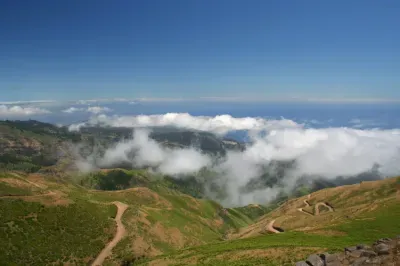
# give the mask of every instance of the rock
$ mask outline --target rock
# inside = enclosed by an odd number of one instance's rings
[[[340,265],[340,260],[338,254],[333,254],[325,253],[321,255],[321,256],[325,262],[327,264],[332,263],[336,263],[337,261]]]
[[[348,252],[352,252],[358,249],[357,248],[356,246],[352,246],[350,247],[346,247],[345,250],[346,254]]]
[[[371,247],[367,245],[363,244],[360,244],[355,247],[358,249],[365,249],[363,250],[367,249],[371,249]]]
[[[370,250],[361,250],[362,252],[362,256],[364,257],[368,257],[368,258],[377,256],[377,255],[374,251]]]
[[[327,263],[324,265],[329,266],[342,266],[342,263],[339,261],[334,261],[332,262]]]
[[[351,265],[354,266],[360,266],[365,265],[365,263],[368,259],[369,258],[362,257],[360,258],[359,258],[352,263]]]
[[[382,263],[382,258],[380,257],[373,257],[375,258],[370,258],[365,261],[365,264],[368,265],[381,265]]]
[[[336,254],[336,255],[340,262],[341,261],[342,262],[343,261],[347,258],[346,257],[344,253],[340,253]]]
[[[390,242],[392,240],[388,238],[383,238],[378,240],[375,242],[375,244],[386,243]]]
[[[346,255],[351,258],[358,258],[362,257],[363,251],[364,250],[353,250],[355,251],[347,252],[346,251]]]
[[[332,254],[327,253],[319,254],[314,254],[308,257],[307,261],[298,262],[298,266],[348,266],[352,265],[353,266],[400,266],[400,238],[395,238],[391,239],[383,238],[376,241],[372,246],[373,247],[363,244],[355,246],[346,247],[343,252]]]
[[[389,254],[390,250],[390,248],[387,244],[381,243],[377,245],[374,248],[374,249],[378,254],[379,255],[384,255]]]
[[[296,262],[295,266],[309,266],[309,264],[308,264],[304,261],[298,261],[300,262]]]
[[[315,254],[308,256],[307,262],[313,266],[324,266],[324,262],[321,258],[321,257]]]

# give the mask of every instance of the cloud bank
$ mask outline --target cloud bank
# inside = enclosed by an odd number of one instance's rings
[[[211,158],[193,148],[179,149],[171,149],[162,146],[154,140],[149,138],[149,132],[145,130],[136,130],[132,139],[120,142],[113,147],[107,150],[104,155],[99,161],[99,166],[107,166],[121,163],[131,163],[135,167],[151,167],[153,171],[159,172],[164,174],[173,175],[179,175],[195,173],[205,166],[211,165]]]
[[[94,114],[98,114],[106,112],[110,112],[113,110],[107,107],[93,106],[91,106],[87,108],[83,108],[71,107],[62,111],[62,112],[72,114],[70,113],[83,112],[88,112]]]
[[[48,110],[36,107],[28,107],[30,106],[25,107],[17,105],[12,106],[4,105],[0,105],[0,116],[3,117],[16,117],[31,116],[45,114],[51,113]]]
[[[70,130],[79,130],[79,128],[86,126],[93,126],[98,125],[116,127],[126,127],[130,128],[141,127],[158,127],[171,126],[181,128],[204,131],[212,132],[216,134],[225,134],[230,131],[247,130],[255,131],[276,129],[283,128],[300,127],[300,125],[291,120],[282,119],[280,120],[269,120],[258,117],[250,117],[236,118],[229,115],[221,115],[213,117],[207,116],[193,116],[187,113],[166,113],[168,114],[156,115],[121,116],[108,116],[104,114],[92,117],[88,122],[79,124],[74,124],[70,126]]]
[[[365,130],[350,128],[323,128],[317,129],[307,128],[290,120],[268,120],[261,118],[236,118],[226,115],[211,117],[202,116],[196,117],[186,114],[173,114],[129,117],[110,117],[103,115],[97,116],[84,125],[102,125],[118,127],[175,126],[185,128],[208,131],[221,134],[234,130],[245,130],[254,131],[250,135],[251,141],[243,151],[229,151],[224,157],[217,160],[210,155],[205,154],[194,148],[166,148],[148,137],[148,131],[136,130],[133,139],[120,142],[106,151],[99,163],[105,166],[123,162],[131,164],[136,167],[146,166],[159,173],[173,175],[178,178],[187,174],[197,174],[199,170],[206,168],[215,173],[212,182],[225,189],[226,197],[222,203],[231,206],[238,206],[253,203],[264,203],[272,199],[280,192],[282,188],[275,186],[243,192],[243,188],[250,182],[255,180],[267,171],[272,175],[277,175],[277,170],[270,166],[274,162],[294,162],[293,167],[289,167],[279,182],[288,190],[292,189],[301,178],[312,179],[322,177],[329,180],[333,180],[338,177],[352,177],[375,170],[382,176],[392,176],[400,174],[400,130],[387,130],[373,129]]]

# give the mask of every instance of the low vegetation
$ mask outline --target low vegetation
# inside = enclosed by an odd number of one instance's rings
[[[354,196],[346,197],[345,201],[337,198],[337,208],[334,213],[322,213],[319,221],[331,220],[332,216],[340,216],[344,215],[344,219],[324,223],[320,225],[317,220],[310,220],[301,227],[293,225],[292,229],[280,234],[270,234],[263,230],[256,236],[217,243],[213,243],[166,254],[150,259],[142,259],[139,265],[168,263],[168,265],[188,265],[192,264],[209,265],[226,265],[229,261],[229,265],[293,265],[296,261],[305,259],[311,253],[340,251],[345,247],[361,243],[370,244],[377,239],[384,237],[394,237],[400,233],[400,210],[399,206],[400,200],[399,196],[390,184],[398,180],[393,179],[366,184],[362,192],[355,193],[352,186],[343,187],[341,192]],[[370,202],[371,198],[366,197],[365,193],[373,195],[376,200],[380,199],[379,208],[367,207],[363,204]],[[344,208],[347,202],[353,210],[360,209],[354,213],[347,209],[346,214],[339,209]],[[324,194],[334,197],[336,193],[332,192],[334,188],[326,190]],[[282,210],[288,206],[295,206],[294,201],[281,206]],[[255,230],[262,229],[251,225],[250,229]],[[290,228],[288,222],[283,222],[279,225],[286,225]],[[297,219],[305,214],[298,212]],[[273,213],[263,218],[269,220]],[[361,194],[360,201],[357,200]],[[290,216],[296,214],[291,212]],[[263,222],[262,218],[259,223]]]
[[[70,263],[74,265],[86,265],[104,246],[107,241],[112,237],[114,230],[114,225],[110,217],[116,214],[114,210],[86,202],[78,202],[65,206],[45,206],[36,202],[29,202],[18,199],[1,199],[0,202],[0,261],[5,262],[9,265],[47,265],[53,263]]]
[[[276,200],[268,206],[256,205],[234,208],[225,208],[219,204],[206,198],[200,178],[191,175],[181,179],[153,174],[143,169],[118,168],[102,169],[86,174],[64,171],[70,167],[68,143],[83,141],[94,144],[98,136],[102,142],[114,142],[131,134],[128,129],[102,130],[88,128],[79,135],[70,133],[66,129],[34,121],[0,122],[0,265],[88,265],[113,237],[116,230],[115,218],[118,211],[113,202],[120,202],[129,206],[121,218],[127,233],[113,250],[103,265],[144,265],[151,264],[188,265],[192,264],[211,265],[291,265],[296,261],[303,260],[308,254],[326,251],[335,252],[346,246],[361,243],[369,243],[381,237],[391,237],[400,233],[400,178],[395,178],[319,190],[315,192],[307,186],[300,186],[291,194],[281,193]],[[271,185],[279,177],[265,175],[249,185],[248,189],[262,185]],[[175,134],[162,132],[152,136],[166,145],[174,145]],[[204,135],[204,148],[213,153],[220,153],[213,145],[217,143],[212,135]],[[273,219],[276,226],[284,229],[285,233],[271,234],[265,229]],[[324,203],[333,208],[333,213],[322,207],[315,213],[316,203]],[[205,169],[200,173],[204,179],[212,178],[213,173]],[[187,145],[193,134],[181,132]],[[333,185],[319,181],[318,189]]]

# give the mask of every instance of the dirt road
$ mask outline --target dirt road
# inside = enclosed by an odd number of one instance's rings
[[[267,226],[267,230],[274,233],[281,233],[281,232],[275,229],[273,225],[274,225],[275,221],[276,220],[272,220]]]
[[[110,255],[112,250],[125,235],[126,234],[126,230],[121,220],[123,214],[128,207],[129,206],[125,204],[120,202],[113,202],[113,203],[117,208],[117,214],[115,218],[115,219],[117,226],[117,231],[112,241],[107,244],[105,248],[101,251],[95,260],[92,264],[92,266],[98,266],[102,265],[105,259]]]
[[[306,211],[302,208],[298,208],[297,210],[304,213],[312,216],[316,216],[320,214],[319,206],[326,206],[324,207],[328,208],[329,212],[333,212],[334,211],[332,207],[327,204],[323,202],[319,202],[315,204],[314,210],[314,214],[313,214],[310,212]],[[305,207],[309,207],[311,206],[308,201],[308,200],[303,200]],[[310,195],[308,195],[308,199],[310,198]]]

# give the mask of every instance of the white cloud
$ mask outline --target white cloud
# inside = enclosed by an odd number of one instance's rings
[[[86,109],[81,108],[71,107],[69,108],[62,111],[62,112],[66,113],[70,113],[81,112],[85,110]]]
[[[40,108],[28,106],[26,107],[15,105],[14,106],[0,105],[0,116],[5,117],[16,117],[27,116],[45,114],[51,113],[48,110]]]
[[[88,107],[87,111],[94,114],[98,114],[106,112],[108,112],[112,111],[111,109],[107,107],[94,106],[92,107]]]
[[[186,114],[167,114],[163,115],[124,117],[110,117],[103,115],[94,117],[88,124],[100,124],[117,127],[173,126],[221,133],[225,133],[232,130],[247,130],[252,131],[251,142],[244,151],[231,151],[221,160],[216,163],[212,157],[204,154],[194,148],[178,149],[167,149],[149,138],[147,131],[137,130],[132,140],[121,142],[107,151],[103,159],[103,164],[110,163],[129,162],[136,166],[150,166],[154,171],[171,175],[177,175],[197,172],[204,167],[212,168],[218,175],[213,180],[224,187],[228,196],[223,203],[227,205],[242,205],[255,202],[262,203],[272,199],[279,192],[280,188],[274,187],[242,193],[242,189],[248,182],[257,177],[265,170],[265,166],[276,161],[295,161],[293,168],[287,171],[282,181],[288,189],[293,188],[298,180],[303,177],[322,176],[328,179],[332,179],[339,176],[350,177],[367,172],[376,166],[381,176],[391,176],[400,174],[400,129],[388,130],[373,129],[365,130],[350,128],[307,128],[290,120],[269,120],[261,118],[236,118],[226,115],[213,117],[201,116],[197,117]],[[78,124],[69,127],[76,130],[86,124]],[[133,151],[135,155],[132,159],[128,154]],[[266,134],[258,134],[261,130]]]
[[[85,125],[105,125],[115,127],[146,127],[167,126],[171,126],[196,130],[213,132],[217,134],[224,134],[230,131],[241,130],[268,130],[282,128],[298,127],[302,125],[297,124],[291,120],[282,119],[280,120],[269,120],[257,117],[252,117],[236,118],[229,115],[221,115],[213,117],[205,116],[193,116],[187,113],[169,113],[162,115],[150,115],[128,116],[114,116],[110,117],[105,115],[99,115],[91,118]],[[85,124],[73,125],[70,128],[76,128],[84,126]]]
[[[154,171],[160,172],[165,174],[174,175],[189,174],[199,171],[201,168],[211,164],[211,158],[192,148],[182,149],[171,149],[163,147],[155,141],[149,138],[147,130],[136,130],[134,133],[133,139],[127,141],[123,141],[119,143],[112,148],[107,150],[100,161],[100,165],[105,165],[105,166],[123,162],[130,162],[137,167],[144,167],[142,166],[152,167]],[[128,156],[131,152],[135,153],[133,159]]]
[[[83,112],[87,112],[95,114],[99,114],[101,113],[113,111],[111,109],[107,107],[93,106],[85,109],[86,108],[81,108],[71,107],[62,111],[62,112],[67,113]]]

